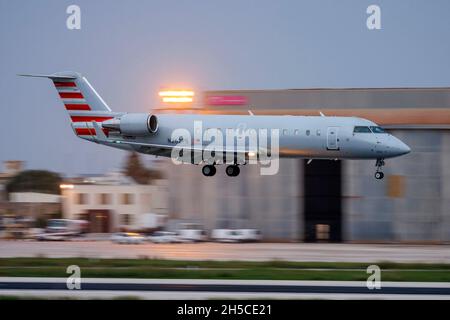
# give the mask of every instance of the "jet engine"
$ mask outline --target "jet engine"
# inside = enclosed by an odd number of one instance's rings
[[[119,131],[122,135],[131,136],[144,136],[157,133],[158,127],[158,118],[154,115],[143,113],[131,113],[129,114],[125,114],[117,118],[112,119],[102,122],[102,127],[109,130],[115,131]]]

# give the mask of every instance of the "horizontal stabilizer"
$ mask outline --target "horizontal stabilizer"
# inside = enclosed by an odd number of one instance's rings
[[[31,77],[49,78],[53,80],[54,79],[76,79],[76,77],[74,76],[62,75],[52,74],[48,75],[42,74],[18,74],[18,76]]]

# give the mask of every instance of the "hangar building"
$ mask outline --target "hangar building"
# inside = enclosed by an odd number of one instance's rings
[[[384,169],[385,177],[382,181],[374,179],[375,161],[349,160],[338,161],[316,160],[309,164],[299,159],[281,159],[279,174],[272,176],[260,176],[258,166],[251,165],[242,168],[239,177],[230,178],[225,175],[223,166],[218,167],[216,177],[203,177],[199,167],[185,165],[173,170],[173,166],[166,166],[170,192],[169,209],[173,218],[199,221],[209,230],[216,228],[259,228],[266,239],[286,241],[329,242],[434,242],[441,243],[450,241],[450,88],[351,88],[344,89],[239,90],[233,91],[205,91],[198,107],[180,107],[179,112],[192,112],[222,114],[247,114],[250,109],[254,114],[285,115],[319,115],[320,111],[329,116],[338,115],[363,117],[378,123],[410,146],[413,152],[405,156],[387,160]]]

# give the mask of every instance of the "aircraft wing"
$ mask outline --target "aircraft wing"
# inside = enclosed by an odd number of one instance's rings
[[[191,146],[187,145],[185,146],[181,145],[177,145],[173,146],[172,145],[152,144],[136,142],[132,142],[119,140],[110,140],[107,142],[119,144],[124,144],[140,146],[152,148],[161,149],[174,150],[172,149],[184,150],[188,149],[194,151],[212,151],[222,153],[242,153],[257,152],[257,150],[251,151],[253,150],[239,149],[228,149],[218,146],[196,147]]]

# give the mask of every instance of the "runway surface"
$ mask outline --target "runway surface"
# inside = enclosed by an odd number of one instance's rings
[[[195,243],[169,244],[153,244],[149,243],[137,245],[124,245],[114,244],[109,241],[76,241],[54,242],[18,241],[0,240],[0,257],[53,257],[57,258],[72,257],[101,258],[148,258],[186,260],[239,260],[258,261],[277,260],[300,261],[357,262],[377,262],[382,261],[405,262],[440,263],[450,263],[450,245],[408,245],[386,244],[319,244],[297,243]]]
[[[450,283],[414,283],[388,282],[382,283],[381,289],[368,289],[365,282],[337,281],[287,281],[257,280],[196,280],[148,279],[82,279],[81,290],[67,290],[66,278],[0,278],[0,295],[18,294],[23,295],[37,295],[46,296],[50,291],[55,296],[65,296],[73,294],[82,297],[108,297],[129,295],[143,298],[156,299],[167,299],[167,294],[171,294],[171,299],[188,299],[222,297],[242,297],[242,293],[250,297],[281,298],[314,298],[319,297],[327,299],[331,298],[367,298],[384,299],[388,298],[403,299],[431,298],[436,299],[450,299]]]

